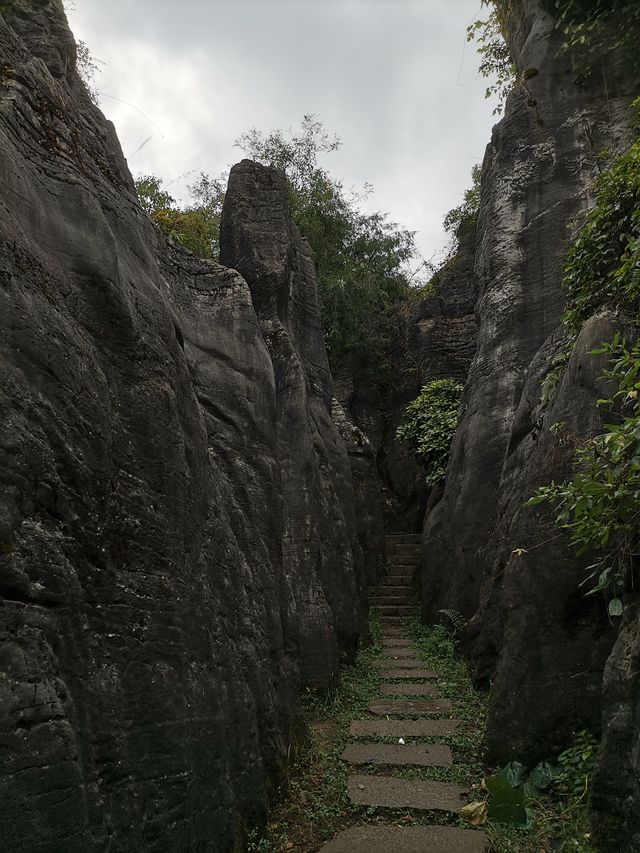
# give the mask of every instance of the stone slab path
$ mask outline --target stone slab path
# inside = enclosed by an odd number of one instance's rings
[[[353,804],[383,810],[414,810],[420,812],[457,813],[467,801],[468,792],[463,786],[441,781],[403,778],[399,773],[406,767],[446,768],[453,765],[453,756],[448,745],[441,743],[419,743],[414,739],[446,737],[455,732],[458,722],[451,718],[428,718],[434,714],[449,714],[453,706],[450,699],[439,697],[436,683],[437,673],[428,669],[420,654],[407,635],[404,618],[398,614],[418,612],[411,596],[412,580],[420,559],[420,536],[393,535],[387,537],[387,554],[391,565],[387,580],[374,596],[383,626],[383,652],[375,665],[381,679],[380,694],[368,707],[369,714],[387,719],[371,718],[353,721],[350,728],[350,737],[355,740],[345,747],[342,757],[347,765],[369,765],[372,769],[383,766],[388,774],[397,768],[396,775],[373,773],[353,773],[347,779],[349,798]],[[403,827],[377,824],[349,828],[321,848],[324,853],[467,853],[487,853],[489,846],[488,838],[482,831],[446,826]],[[394,739],[395,743],[369,742],[376,738]]]
[[[424,682],[422,683],[385,683],[381,685],[380,692],[381,696],[404,697],[437,697],[437,687],[432,683]]]
[[[350,829],[342,833],[330,843],[323,846],[322,850],[326,853],[484,853],[487,849],[486,837],[483,833],[450,827],[417,827],[405,828],[401,827],[363,826]]]
[[[452,755],[449,747],[441,744],[429,745],[373,744],[349,744],[343,752],[342,759],[351,764],[369,764],[391,766],[416,766],[447,767],[452,765]]]
[[[404,719],[400,720],[368,720],[354,721],[350,728],[350,736],[370,738],[382,737],[387,738],[415,738],[448,736],[454,733],[458,724],[457,720],[445,719]]]
[[[408,699],[404,700],[376,700],[370,704],[368,710],[374,714],[384,716],[417,716],[430,713],[434,713],[447,712],[452,710],[452,704],[450,699],[443,699],[421,700]]]

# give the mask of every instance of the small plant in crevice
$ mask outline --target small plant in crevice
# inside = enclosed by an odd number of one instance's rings
[[[408,443],[414,451],[418,460],[427,468],[426,481],[428,486],[435,486],[445,478],[451,443],[458,423],[459,409],[463,386],[453,379],[433,380],[424,386],[419,396],[406,408],[403,421],[396,432],[397,438]]]

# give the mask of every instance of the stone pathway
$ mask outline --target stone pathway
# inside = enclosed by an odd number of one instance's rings
[[[353,722],[349,731],[353,742],[346,746],[341,758],[350,765],[364,769],[348,776],[349,797],[353,803],[382,810],[411,810],[419,812],[458,812],[467,800],[467,791],[461,786],[446,782],[412,779],[372,772],[373,768],[384,768],[388,773],[395,768],[420,767],[452,767],[453,759],[449,746],[441,743],[422,744],[414,739],[445,737],[453,733],[458,725],[456,719],[428,716],[452,711],[452,700],[438,697],[435,672],[428,669],[403,628],[405,616],[419,613],[419,608],[412,602],[411,587],[420,552],[419,536],[387,536],[387,552],[391,566],[389,573],[372,601],[380,613],[383,626],[383,654],[377,664],[382,680],[380,696],[369,705],[369,714],[385,719],[369,718]],[[484,832],[447,826],[404,827],[391,825],[366,825],[345,830],[322,848],[323,853],[474,853],[486,853],[490,844]],[[374,738],[396,739],[396,743],[371,743]]]

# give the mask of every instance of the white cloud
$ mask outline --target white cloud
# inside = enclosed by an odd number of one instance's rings
[[[471,166],[482,158],[492,122],[491,105],[483,99],[485,83],[476,76],[477,58],[473,46],[466,45],[466,27],[479,11],[479,0],[192,0],[109,0],[85,0],[69,15],[72,28],[106,64],[97,89],[119,99],[103,97],[100,106],[115,124],[133,174],[150,172],[176,182],[170,188],[179,197],[191,175],[203,170],[216,175],[243,155],[232,142],[253,125],[265,130],[296,125],[304,113],[317,113],[330,131],[342,137],[344,147],[326,160],[327,167],[348,186],[371,182],[376,192],[367,207],[386,210],[405,227],[418,231],[419,246],[428,257],[446,241],[440,224],[447,210],[459,203],[470,181]]]

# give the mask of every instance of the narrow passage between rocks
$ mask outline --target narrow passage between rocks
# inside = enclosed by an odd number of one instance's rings
[[[412,809],[421,812],[457,812],[466,803],[467,789],[448,782],[428,781],[388,774],[396,768],[450,767],[454,764],[450,747],[442,743],[420,743],[421,739],[445,738],[454,733],[458,723],[452,715],[452,700],[438,697],[438,673],[428,669],[409,637],[403,620],[407,617],[418,613],[418,608],[412,600],[411,586],[420,551],[420,537],[412,535],[389,535],[386,540],[390,569],[373,602],[380,613],[383,631],[383,654],[378,663],[382,677],[379,695],[369,706],[370,717],[351,723],[350,740],[341,757],[353,769],[348,778],[348,792],[351,803],[384,810]],[[490,843],[483,832],[442,825],[403,827],[391,824],[363,825],[345,830],[321,848],[325,853],[486,853]]]

